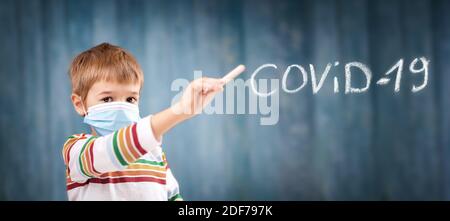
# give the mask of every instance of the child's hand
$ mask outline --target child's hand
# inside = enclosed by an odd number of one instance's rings
[[[188,86],[184,92],[181,99],[178,104],[174,106],[174,110],[176,114],[183,114],[191,117],[195,115],[200,113],[212,100],[216,94],[223,91],[223,86],[244,71],[245,67],[243,65],[239,65],[227,75],[221,79],[215,78],[208,78],[206,77],[194,80]]]
[[[176,106],[175,113],[178,114],[183,114],[191,117],[195,115],[200,113],[206,105],[210,103],[215,95],[223,90],[223,86],[225,82],[220,79],[203,77],[204,78],[197,79],[191,82],[185,90],[180,101]]]

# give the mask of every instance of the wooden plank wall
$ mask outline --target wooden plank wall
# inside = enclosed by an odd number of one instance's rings
[[[247,64],[248,70],[241,78],[246,80],[258,66],[268,63],[276,64],[279,69],[265,74],[281,80],[283,71],[291,64],[314,65],[320,74],[328,62],[339,61],[340,65],[333,68],[319,93],[313,95],[310,83],[296,94],[278,93],[280,105],[279,122],[272,126],[260,126],[260,115],[202,115],[176,128],[164,137],[164,146],[171,166],[179,181],[184,198],[188,200],[450,200],[450,87],[450,2],[443,0],[379,0],[262,1],[250,0],[212,1],[76,0],[1,0],[0,8],[0,200],[66,200],[65,179],[61,148],[67,136],[85,130],[82,120],[73,110],[70,100],[70,87],[67,71],[71,59],[80,52],[101,42],[117,44],[129,50],[137,57],[145,72],[145,82],[140,106],[143,116],[167,108],[176,92],[170,90],[172,81],[178,78],[193,79],[193,70],[202,70],[204,74],[218,77],[239,63]],[[401,58],[406,59],[400,93],[394,94],[393,85],[378,88],[373,81],[368,93],[345,96],[342,86],[338,95],[333,93],[333,76],[338,76],[343,86],[344,63],[358,61],[369,65],[376,81]],[[426,89],[416,94],[410,92],[411,84],[418,81],[407,71],[413,58],[424,56],[430,60],[430,79]],[[293,73],[288,79],[288,88],[294,88],[303,81]],[[362,79],[354,78],[354,84],[363,84]]]

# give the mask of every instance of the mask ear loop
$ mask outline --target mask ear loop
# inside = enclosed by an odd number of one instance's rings
[[[86,108],[85,108],[83,100],[81,96],[80,97],[82,102],[81,103],[84,113],[84,114],[83,118],[84,117],[88,114]],[[93,135],[96,136],[97,136],[97,132],[95,130],[91,125],[90,127],[93,132]]]
[[[87,110],[85,108],[83,100],[81,96],[80,97],[81,103],[84,113],[83,117],[85,117],[87,114]]]

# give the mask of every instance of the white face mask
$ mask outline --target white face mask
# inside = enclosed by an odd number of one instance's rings
[[[84,118],[84,123],[85,123],[93,127],[99,136],[104,136],[114,132],[122,128],[130,125],[140,120],[139,109],[137,105],[126,102],[109,102],[92,106],[88,108],[87,113]]]

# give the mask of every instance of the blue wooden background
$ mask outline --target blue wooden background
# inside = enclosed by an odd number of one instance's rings
[[[171,166],[179,181],[184,198],[188,200],[450,200],[450,1],[408,0],[370,1],[366,0],[274,1],[124,1],[0,0],[0,200],[66,200],[64,167],[60,151],[67,135],[83,131],[82,119],[73,110],[70,100],[70,88],[67,70],[72,57],[97,43],[108,42],[125,47],[136,56],[144,69],[146,80],[141,102],[141,113],[150,114],[167,107],[175,93],[170,91],[171,81],[177,78],[193,79],[193,70],[201,70],[211,76],[220,76],[239,63],[247,64],[248,70],[242,78],[247,79],[253,70],[265,63],[277,63],[281,73],[290,64],[313,64],[323,68],[326,63],[337,61],[342,63],[357,60],[369,65],[377,79],[401,58],[405,58],[404,80],[399,94],[394,94],[393,87],[371,87],[368,93],[357,95],[333,94],[331,77],[318,94],[312,95],[310,86],[295,94],[280,93],[280,122],[273,126],[259,126],[259,115],[202,115],[176,128],[164,137],[164,146]],[[409,91],[413,78],[408,75],[408,63],[417,56],[426,56],[430,61],[430,79],[426,89],[415,95]],[[288,84],[293,87],[301,81],[292,74]],[[342,65],[334,74],[343,76]]]

